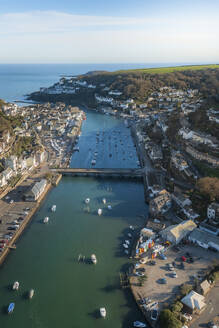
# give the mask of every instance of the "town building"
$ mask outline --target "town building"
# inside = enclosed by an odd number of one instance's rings
[[[184,310],[189,313],[199,313],[204,309],[206,305],[205,301],[205,297],[192,290],[190,293],[181,299],[181,302],[184,306]]]
[[[168,193],[165,189],[161,191],[157,197],[150,201],[149,205],[149,209],[152,216],[157,216],[155,215],[163,214],[170,209],[171,205],[171,196],[169,192]]]
[[[47,180],[46,179],[42,179],[41,181],[35,183],[33,187],[28,191],[26,192],[24,196],[26,201],[34,201],[38,200],[38,199],[44,191],[47,184]]]
[[[208,221],[214,223],[219,223],[219,203],[213,202],[215,203],[212,203],[208,206],[207,211],[207,218],[210,220]]]
[[[211,249],[217,251],[219,251],[219,237],[215,236],[212,234],[201,230],[197,228],[192,231],[193,232],[189,235],[188,239],[195,244],[196,244],[206,249]]]
[[[191,220],[187,220],[177,225],[172,225],[161,231],[161,233],[160,233],[163,239],[167,240],[174,244],[177,244],[184,238],[192,231],[198,226]]]

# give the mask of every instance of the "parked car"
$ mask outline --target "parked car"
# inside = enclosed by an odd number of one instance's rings
[[[162,278],[159,280],[161,284],[166,284],[167,282],[166,278]]]
[[[15,226],[11,227],[13,226],[10,226],[6,229],[9,230],[16,230],[16,227]]]
[[[137,276],[141,277],[145,276],[145,274],[141,272],[136,271],[135,274]]]
[[[12,198],[10,201],[10,204],[14,203],[14,200]]]
[[[151,312],[151,319],[153,320],[157,320],[158,316],[158,310],[157,309],[153,309]]]
[[[178,277],[176,272],[175,271],[171,273],[171,275],[173,278],[177,278]]]
[[[18,222],[20,222],[24,220],[24,218],[23,217],[19,217],[18,220]]]
[[[185,269],[185,267],[184,262],[181,262],[180,267],[180,269]]]
[[[183,313],[183,317],[188,321],[191,321],[192,320],[192,316],[189,314],[185,313],[184,315]]]
[[[174,271],[174,267],[173,267],[172,263],[169,263],[167,264],[169,271]]]
[[[167,258],[161,251],[159,254],[162,260],[166,260]]]
[[[156,261],[152,260],[148,263],[151,265],[156,265]]]

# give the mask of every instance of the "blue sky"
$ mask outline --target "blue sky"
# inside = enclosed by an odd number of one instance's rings
[[[76,1],[72,0],[40,0],[36,1],[20,0],[0,0],[0,63],[90,63],[143,62],[147,63],[154,62],[189,62],[194,63],[219,62],[219,44],[218,40],[219,30],[219,0],[185,0],[181,1],[163,0],[113,0],[109,1],[91,0]]]

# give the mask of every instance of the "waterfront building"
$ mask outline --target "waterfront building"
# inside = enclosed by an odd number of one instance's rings
[[[46,179],[42,179],[40,182],[36,182],[32,188],[27,192],[26,192],[24,196],[26,201],[36,201],[41,195],[44,191],[47,184],[47,180]]]

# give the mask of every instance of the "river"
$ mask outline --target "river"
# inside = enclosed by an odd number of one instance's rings
[[[131,262],[124,253],[122,244],[127,237],[128,226],[141,227],[145,221],[139,216],[147,214],[147,206],[144,202],[143,183],[128,180],[63,177],[58,186],[50,192],[17,244],[17,249],[11,252],[0,270],[0,328],[77,328],[94,327],[107,328],[132,327],[133,320],[143,320],[131,295],[130,291],[121,290],[119,284],[119,271]],[[81,150],[73,155],[71,162],[71,167],[89,167],[96,151],[96,167],[137,167],[137,157],[130,133],[121,120],[94,112],[86,112],[87,119],[84,123],[78,145]],[[92,253],[96,254],[98,262],[96,266],[88,263],[78,263],[78,255],[81,254],[89,258]],[[15,302],[15,309],[12,315],[7,315],[6,310],[9,302]],[[100,307],[106,307],[107,313],[106,319],[99,318],[98,311]],[[18,292],[11,291],[11,286],[17,279],[20,283],[20,288]],[[32,287],[36,291],[32,300],[26,299],[26,294]],[[46,216],[51,217],[48,225],[41,224],[42,219]],[[52,204],[57,204],[57,210],[54,214],[48,210]],[[97,215],[97,208],[103,208],[102,216]],[[89,196],[90,202],[87,206],[84,201]],[[102,201],[104,197],[108,201],[105,206]],[[108,204],[112,205],[112,210],[107,209]]]

